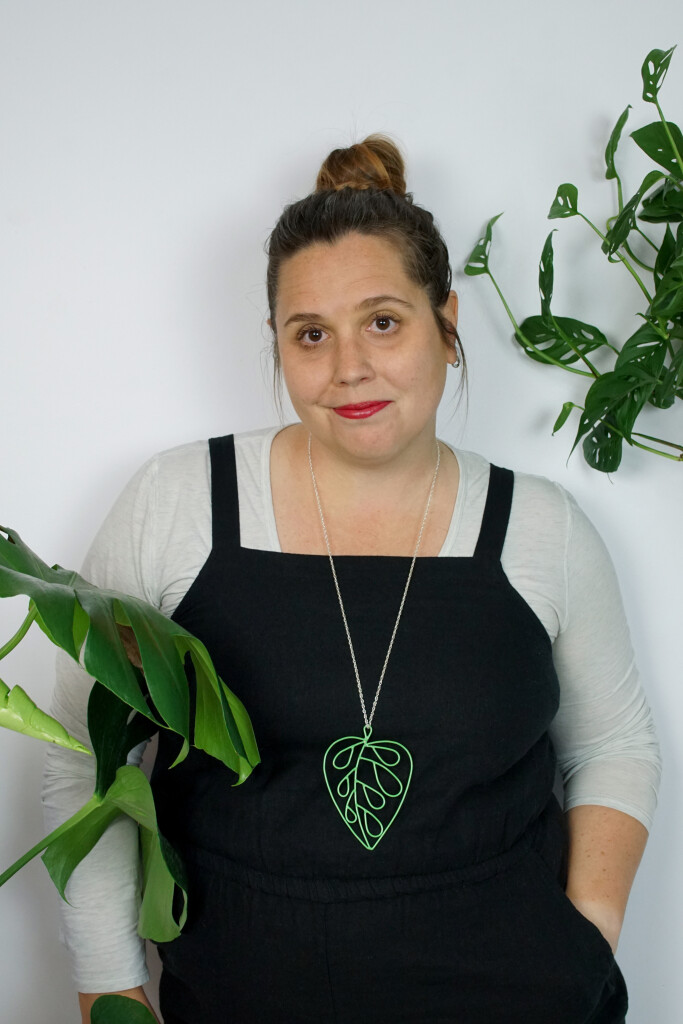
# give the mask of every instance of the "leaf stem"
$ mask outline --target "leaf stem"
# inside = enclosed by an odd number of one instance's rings
[[[671,446],[678,449],[680,446],[674,444],[661,439],[638,433],[632,433],[629,437],[611,421],[608,424],[610,430],[622,437],[628,444],[668,459],[675,461],[683,461],[683,448],[680,455],[674,455],[651,447],[634,440],[634,436],[644,437],[655,442]]]
[[[670,335],[666,331],[666,343],[669,354],[672,361],[675,359],[675,354],[672,341]]]
[[[546,362],[557,366],[569,372],[590,377],[595,376],[591,373],[565,364],[553,357],[549,356],[541,349],[532,343],[521,330],[505,299],[501,290],[491,272],[488,269],[486,272],[490,278],[494,286],[512,324],[516,335],[521,339],[525,347],[535,352]]]
[[[620,349],[618,348],[614,345],[610,343],[608,339],[605,339],[605,345],[610,349],[617,355],[621,354],[620,353]]]
[[[39,854],[49,847],[55,840],[68,831],[76,824],[92,812],[101,802],[100,798],[94,796],[73,815],[41,840],[37,844],[24,854],[0,875],[0,887],[4,884],[18,871]]]
[[[27,615],[19,628],[12,638],[0,649],[0,661],[15,648],[19,644],[26,634],[37,616],[37,609],[35,606]]]
[[[659,249],[655,242],[650,239],[640,227],[636,226],[636,230],[641,237],[658,253]]]
[[[666,327],[666,320],[661,317],[656,317],[638,313],[637,316],[641,316],[660,336],[667,343],[672,359],[674,355],[670,339],[671,336]]]
[[[655,442],[661,444],[674,448],[679,451],[683,453],[683,446],[677,444],[663,439],[642,433],[634,432],[633,436],[641,437]]]
[[[675,455],[665,452],[659,450],[643,444],[632,439],[632,444],[644,450],[668,459],[679,462],[683,461],[683,452],[679,455]]]
[[[652,297],[649,293],[638,274],[633,268],[629,262],[618,250],[614,255],[619,259],[634,278],[638,284],[648,301],[648,305],[652,303]],[[603,241],[607,240],[604,234],[582,213],[578,210],[578,215],[582,218]]]
[[[654,268],[650,266],[643,261],[637,256],[635,254],[630,247],[627,242],[622,243],[626,252],[636,264],[640,266],[643,269],[651,273],[654,273]]]
[[[551,312],[552,321],[559,334],[568,346],[574,352],[576,356],[584,362],[593,377],[597,379],[601,375],[586,356],[567,334],[561,329],[556,319]]]
[[[655,103],[661,120],[666,134],[682,174],[683,176],[683,159],[677,149],[676,145],[661,107],[657,98],[655,96]]]

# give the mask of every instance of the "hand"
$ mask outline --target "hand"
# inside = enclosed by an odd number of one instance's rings
[[[142,665],[141,656],[138,643],[134,633],[131,627],[122,625],[118,625],[118,631],[129,661],[137,668],[142,669]]]
[[[567,890],[567,896],[581,914],[595,925],[609,944],[613,953],[616,953],[618,942],[623,920],[613,907],[602,903],[573,896]]]

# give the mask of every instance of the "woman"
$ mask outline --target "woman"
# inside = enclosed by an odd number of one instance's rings
[[[329,155],[312,195],[286,208],[269,240],[268,294],[275,358],[300,421],[289,426],[184,446],[151,459],[128,485],[93,544],[84,571],[95,582],[145,597],[205,641],[221,675],[244,701],[252,719],[263,762],[237,791],[227,768],[196,752],[171,772],[164,771],[177,754],[174,735],[161,736],[154,781],[161,830],[183,853],[189,872],[190,917],[181,938],[162,947],[161,1001],[165,1024],[300,1022],[510,1024],[614,1024],[625,1019],[627,995],[614,955],[629,890],[646,841],[659,777],[658,749],[648,708],[638,681],[614,572],[602,542],[567,492],[546,480],[501,469],[435,439],[436,414],[449,366],[464,366],[447,250],[431,216],[406,195],[402,158],[391,140],[374,136]],[[118,821],[74,876],[64,917],[65,939],[74,952],[84,1021],[97,992],[123,991],[144,1003],[146,973],[136,930],[135,830]],[[51,825],[89,792],[78,757],[54,748],[45,787]],[[75,666],[62,665],[52,712],[83,739],[89,680]],[[552,792],[557,763],[565,780],[564,816]]]

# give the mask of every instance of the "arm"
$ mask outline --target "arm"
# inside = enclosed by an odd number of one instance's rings
[[[567,895],[581,913],[596,925],[615,952],[623,922],[628,896],[649,835],[641,823],[630,815],[609,807],[594,805],[581,805],[568,810],[567,815],[569,838],[569,857]]]
[[[137,826],[130,818],[120,816],[72,873],[66,889],[67,901],[60,901],[61,937],[72,958],[74,981],[78,990],[88,992],[121,992],[136,988],[147,980],[143,942],[136,932],[140,900],[139,842]],[[84,575],[97,585],[111,587],[150,600],[151,593],[145,572],[147,523],[153,496],[149,472],[143,470],[132,479],[109,515],[92,546],[83,569]],[[73,814],[92,796],[95,780],[94,758],[52,745],[46,749],[42,796],[46,825],[50,831]],[[51,705],[52,714],[86,746],[90,746],[87,724],[87,709],[92,679],[77,663],[61,652],[57,658],[57,678]],[[140,764],[142,745],[130,753],[128,763]]]
[[[170,616],[192,583],[211,548],[210,466],[207,443],[196,442],[150,460],[129,482],[98,533],[83,566],[83,575],[99,586],[110,587],[143,598]],[[80,993],[82,1013],[88,1013],[98,994],[113,993],[145,998],[141,987],[149,977],[145,964],[144,944],[137,933],[140,893],[137,826],[130,818],[122,817],[116,820],[72,875],[67,887],[68,904],[60,901],[61,937],[71,956],[75,986]],[[43,799],[48,830],[57,826],[91,797],[94,785],[94,759],[49,744],[43,786]],[[87,706],[92,679],[66,655],[59,655],[57,679],[51,712],[75,736],[88,747]],[[142,747],[130,753],[128,763],[140,763]]]
[[[659,748],[650,711],[638,676],[616,575],[604,544],[589,521],[570,497],[568,501],[569,529],[565,556],[566,604],[553,652],[561,688],[560,709],[551,729],[565,786],[565,807],[569,837],[567,894],[580,912],[598,927],[615,951],[629,893],[644,850],[655,807],[660,774]]]

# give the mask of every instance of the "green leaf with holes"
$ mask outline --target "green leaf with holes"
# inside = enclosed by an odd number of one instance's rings
[[[651,310],[654,315],[671,319],[683,313],[683,255],[679,255],[672,261],[659,283],[652,303]]]
[[[651,171],[644,178],[639,189],[624,206],[608,232],[602,245],[602,249],[610,258],[627,242],[629,234],[636,228],[637,210],[645,194],[659,181],[665,176],[660,171]]]
[[[582,447],[585,460],[591,468],[606,473],[615,472],[619,467],[622,457],[623,438],[608,421],[604,420],[598,422],[588,433],[583,442]]]
[[[612,132],[605,151],[605,160],[606,168],[605,177],[608,179],[613,179],[618,177],[615,165],[615,156],[622,132],[628,118],[629,112],[631,105],[629,104],[620,116]]]
[[[607,343],[605,336],[597,327],[572,318],[562,317],[547,317],[536,315],[525,319],[520,326],[519,334],[514,336],[529,357],[539,362],[546,362],[544,354],[565,364],[572,364],[580,360],[582,355],[586,355]],[[526,347],[522,336],[526,337],[541,353]]]
[[[651,404],[658,408],[664,409],[669,408],[673,405],[676,399],[683,399],[683,344],[675,353],[669,365],[664,367],[659,380],[650,397]]]
[[[656,105],[660,120],[635,129],[630,136],[643,155],[657,164],[644,177],[638,189],[625,203],[616,157],[630,113],[630,105],[625,107],[611,130],[604,153],[606,179],[616,179],[617,214],[606,216],[604,229],[579,209],[578,187],[569,181],[559,186],[547,217],[552,220],[578,217],[599,238],[610,263],[618,265],[621,273],[630,275],[623,292],[627,303],[635,295],[642,303],[631,311],[642,323],[620,350],[597,328],[579,319],[554,316],[554,260],[552,235],[546,238],[538,270],[541,313],[518,321],[493,275],[489,275],[513,327],[515,340],[530,358],[586,378],[590,386],[583,405],[565,401],[553,427],[555,433],[567,422],[574,408],[581,412],[573,449],[581,442],[586,459],[593,468],[611,472],[619,466],[624,443],[683,464],[683,439],[667,440],[634,430],[635,422],[646,403],[665,410],[683,397],[683,131],[665,116],[657,99],[674,51],[673,47],[667,50],[651,49],[642,65],[643,99]],[[575,260],[576,272],[571,295],[580,298],[583,274],[591,274],[582,252]],[[488,246],[482,237],[471,273],[488,273]],[[660,233],[646,230],[649,223],[665,225]],[[601,295],[599,284],[590,282],[589,294]]]
[[[674,46],[667,50],[654,49],[649,52],[641,68],[641,73],[643,84],[643,90],[642,97],[645,102],[656,103],[659,91],[668,70],[673,53],[676,47]]]
[[[638,216],[640,220],[650,223],[670,223],[683,222],[683,187],[681,182],[672,179],[668,179],[648,196],[644,198],[641,210]]]
[[[502,214],[498,214],[490,219],[486,226],[484,234],[480,237],[470,255],[465,266],[464,271],[468,276],[475,276],[489,273],[488,261],[492,238],[492,227]]]
[[[615,363],[615,370],[627,375],[635,381],[640,381],[645,385],[651,385],[653,389],[659,380],[665,361],[668,349],[667,340],[651,323],[646,322],[624,343]]]
[[[554,285],[554,275],[553,230],[548,235],[544,244],[539,265],[539,291],[541,302],[541,315],[544,320],[550,320],[552,315],[550,308]]]
[[[656,259],[654,269],[654,274],[656,282],[660,280],[666,272],[674,259],[678,254],[676,250],[676,241],[673,233],[667,223],[662,239]]]
[[[571,217],[578,214],[578,189],[572,183],[564,183],[558,187],[555,198],[548,214],[548,219],[557,219]]]
[[[621,452],[621,445],[617,443],[617,436],[630,442],[635,420],[650,396],[657,382],[657,378],[653,376],[646,377],[628,364],[606,373],[597,378],[587,392],[584,405],[572,451],[587,434],[593,437],[589,444],[592,460],[591,465],[604,471],[613,471],[604,469],[605,465],[614,467],[614,461]],[[602,452],[602,466],[595,465],[598,451]]]
[[[676,150],[680,156],[683,151],[683,134],[680,129],[675,123],[667,122],[669,134],[661,120],[650,124],[631,133],[631,137],[641,149],[656,163],[660,164],[672,177],[679,178],[683,177],[683,173],[677,159]]]

